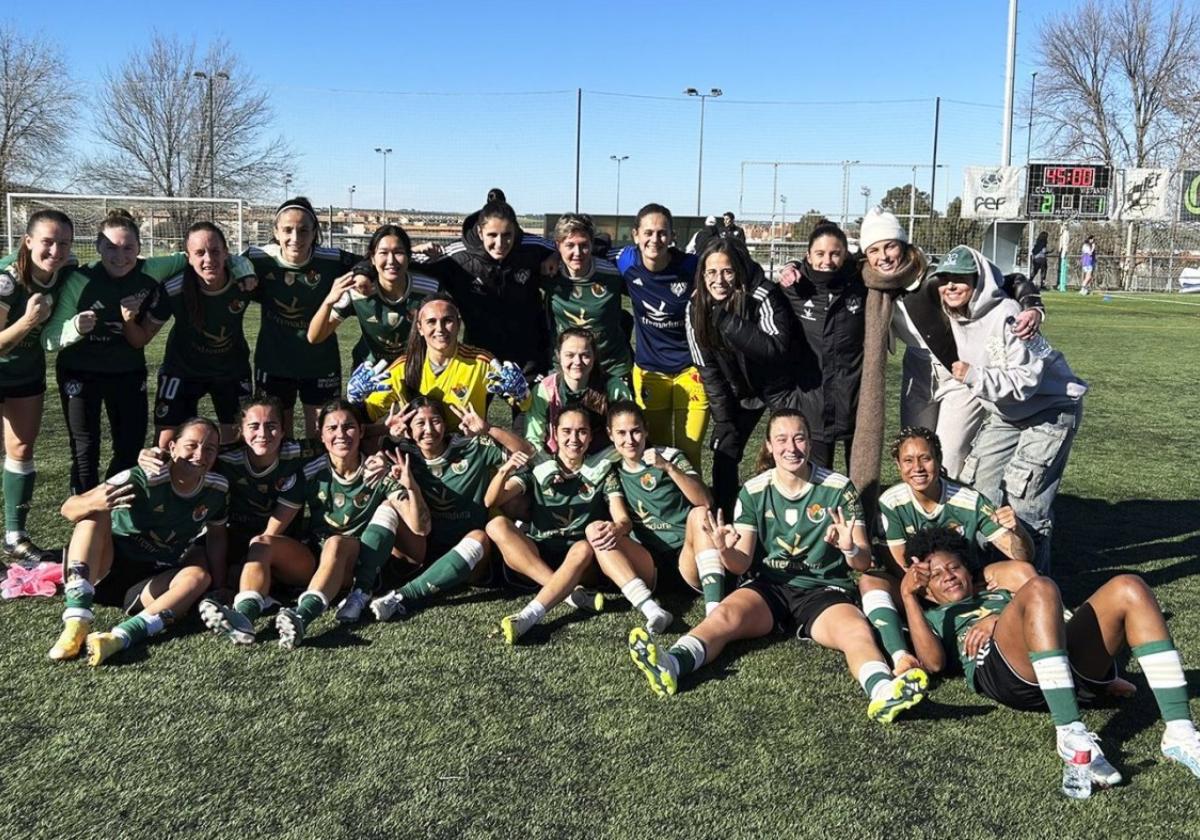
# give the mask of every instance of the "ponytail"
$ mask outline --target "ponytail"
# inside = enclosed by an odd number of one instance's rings
[[[17,255],[13,265],[13,271],[17,281],[27,293],[33,293],[33,263],[31,250],[22,238],[19,246]],[[26,236],[31,236],[37,224],[41,222],[48,222],[62,225],[69,229],[73,240],[74,232],[74,226],[70,217],[61,211],[50,209],[46,209],[33,212],[27,221],[25,232]]]
[[[198,331],[202,329],[204,322],[203,304],[202,300],[199,279],[190,265],[185,268],[183,284],[183,295],[185,307],[191,325]],[[185,249],[187,241],[193,233],[202,232],[211,233],[219,239],[223,248],[228,254],[228,246],[223,231],[216,225],[208,221],[200,221],[190,225],[185,238]]]
[[[448,304],[461,322],[461,315],[457,306],[449,295],[439,292],[425,298],[414,319],[414,325],[409,334],[405,354],[405,371],[403,379],[404,395],[411,399],[420,393],[420,387],[426,355],[426,342],[419,330],[421,314],[430,303],[441,302]]]

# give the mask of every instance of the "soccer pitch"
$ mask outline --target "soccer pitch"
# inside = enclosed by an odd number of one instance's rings
[[[0,604],[0,837],[653,837],[1200,837],[1200,781],[1160,756],[1158,711],[1140,672],[1127,674],[1140,688],[1135,700],[1084,710],[1128,784],[1075,803],[1058,794],[1061,768],[1048,715],[1014,713],[972,696],[958,676],[937,682],[928,701],[890,727],[867,720],[865,697],[837,654],[782,638],[736,644],[668,701],[658,701],[628,658],[624,638],[640,616],[620,601],[612,612],[587,618],[561,605],[515,649],[488,634],[499,618],[525,602],[517,594],[477,589],[458,594],[402,622],[341,628],[326,614],[299,650],[285,654],[269,629],[250,650],[205,633],[194,614],[171,631],[99,668],[51,662],[45,654],[57,635],[62,600],[26,599]],[[1200,691],[1200,471],[1195,428],[1200,416],[1200,308],[1193,299],[1158,296],[1112,299],[1048,293],[1045,333],[1092,388],[1056,508],[1055,576],[1070,606],[1120,570],[1145,576],[1166,610],[1194,698]],[[67,443],[53,383],[37,455],[40,475],[30,530],[46,547],[64,544],[69,530],[57,512],[67,485]],[[703,603],[675,593],[663,603],[678,616],[670,639],[701,620]],[[893,356],[888,435],[895,432],[899,358]],[[99,609],[98,628],[117,622],[116,610]],[[341,336],[347,374],[353,326]],[[165,340],[159,337],[147,353],[155,361]]]

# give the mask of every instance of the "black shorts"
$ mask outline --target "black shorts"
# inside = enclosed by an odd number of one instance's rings
[[[140,596],[149,582],[155,577],[165,572],[177,572],[190,565],[204,565],[200,563],[184,563],[178,566],[163,566],[138,559],[123,557],[117,552],[114,557],[112,566],[109,572],[95,587],[95,602],[107,606],[118,607],[130,615],[141,611]]]
[[[235,423],[242,399],[250,398],[253,389],[248,366],[240,375],[221,379],[191,379],[160,369],[154,411],[154,420],[157,427],[174,427],[191,418],[197,416],[200,399],[206,395],[211,397],[218,423],[229,424]]]
[[[0,384],[0,404],[8,398],[18,399],[32,397],[44,394],[46,390],[46,380],[43,373],[42,378],[21,383],[7,384]]]
[[[528,538],[534,542],[541,560],[556,571],[563,562],[571,547],[580,541],[557,538],[536,538],[532,536]],[[537,591],[541,587],[525,576],[512,570],[506,563],[501,563],[503,569],[502,573],[505,584],[522,590]]]
[[[1047,708],[1044,696],[1037,683],[1026,681],[1014,671],[997,644],[991,638],[976,654],[973,687],[974,691],[1010,708],[1023,711],[1039,711]],[[1077,671],[1073,664],[1071,668],[1077,694],[1092,697],[1103,694],[1107,686],[1117,678],[1117,670],[1114,662],[1105,678],[1098,680],[1085,677]]]
[[[303,405],[320,406],[338,397],[341,389],[340,370],[326,377],[306,378],[293,378],[281,377],[258,369],[256,380],[258,388],[263,392],[279,399],[286,409],[290,409],[294,404],[298,395]]]
[[[769,607],[777,629],[784,633],[794,633],[798,638],[810,640],[812,625],[826,609],[841,604],[858,605],[850,593],[838,587],[828,586],[815,589],[800,589],[792,586],[771,582],[760,578],[745,582],[739,587],[754,591],[760,595]]]

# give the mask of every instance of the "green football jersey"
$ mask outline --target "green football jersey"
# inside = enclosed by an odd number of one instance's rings
[[[622,461],[616,461],[606,480],[606,495],[618,492],[625,499],[633,524],[633,537],[654,555],[678,552],[684,545],[687,521],[693,507],[682,491],[665,470],[643,465],[637,470],[629,470]],[[700,478],[682,451],[665,447],[660,449],[661,456],[683,473]]]
[[[249,350],[243,330],[244,315],[253,293],[245,291],[240,283],[241,277],[233,277],[218,291],[208,292],[188,268],[166,280],[152,293],[145,317],[159,324],[175,318],[166,342],[162,366],[163,371],[188,379],[241,378],[249,365]],[[195,283],[195,300],[198,305],[199,324],[190,309],[186,287],[188,283]]]
[[[849,568],[840,550],[825,541],[825,534],[832,521],[828,511],[840,508],[848,524],[864,525],[864,516],[857,491],[845,476],[813,465],[808,485],[797,498],[790,498],[775,482],[773,468],[747,481],[739,493],[734,514],[734,524],[737,531],[756,533],[756,543],[749,574],[773,582],[805,589],[834,586],[848,590],[853,589]]]
[[[24,316],[27,304],[32,293],[40,293],[46,296],[51,306],[51,314],[61,297],[59,290],[67,276],[78,267],[72,256],[44,285],[33,278],[31,294],[18,280],[15,267],[11,266],[0,272],[0,330],[8,328]],[[44,325],[37,325],[26,334],[6,356],[0,356],[0,384],[11,386],[41,380],[45,374],[45,352],[40,341]]]
[[[171,484],[169,467],[164,467],[149,475],[137,466],[108,478],[105,482],[113,487],[131,483],[135,495],[130,507],[114,510],[111,515],[114,544],[119,563],[121,558],[136,560],[164,568],[177,566],[190,545],[208,524],[222,524],[226,521],[228,484],[223,476],[215,472],[209,472],[194,492],[187,496],[179,494]]]
[[[946,527],[962,535],[971,546],[971,560],[976,561],[980,552],[980,539],[992,542],[1002,537],[1008,531],[990,519],[996,508],[985,496],[970,488],[941,479],[942,491],[940,502],[932,512],[927,513],[916,500],[910,487],[902,482],[884,491],[879,500],[882,533],[889,547],[904,546],[908,538],[919,531],[935,527]]]
[[[426,461],[417,446],[405,440],[398,446],[410,459],[414,479],[419,487],[430,513],[432,524],[432,537],[441,545],[455,543],[472,530],[485,528],[488,520],[488,510],[484,503],[484,495],[497,470],[506,460],[505,451],[488,436],[468,438],[456,436],[451,438],[442,456]]]
[[[531,391],[530,405],[526,413],[526,426],[525,437],[537,450],[556,451],[552,430],[560,411],[569,405],[582,405],[587,409],[592,433],[592,442],[589,452],[594,454],[609,446],[606,425],[606,406],[604,400],[592,398],[590,386],[575,392],[569,389],[561,372],[555,371],[537,382]],[[618,400],[634,400],[633,393],[624,380],[618,377],[596,373],[593,378],[597,392],[601,386],[608,404]]]
[[[363,464],[351,476],[343,478],[333,471],[327,456],[321,456],[304,466],[305,494],[309,512],[309,528],[320,540],[332,535],[360,536],[369,524],[378,507],[388,500],[402,498],[406,491],[386,476],[373,487],[368,487],[363,477]]]
[[[353,364],[357,367],[363,361],[394,360],[403,354],[418,311],[425,299],[439,291],[439,284],[436,279],[410,270],[408,274],[408,288],[405,295],[395,301],[387,299],[378,288],[374,294],[365,296],[352,289],[343,294],[332,310],[339,322],[356,316],[361,329],[361,338],[352,351]]]
[[[98,372],[123,373],[146,369],[144,349],[134,347],[125,339],[120,302],[127,297],[139,297],[143,304],[158,286],[161,270],[184,259],[180,258],[159,258],[152,262],[139,259],[133,271],[120,278],[112,278],[99,261],[75,270],[66,277],[59,291],[60,299],[42,334],[43,347],[47,350],[59,350],[58,363],[69,369]],[[96,324],[90,332],[80,335],[73,325],[74,317],[85,310],[96,313]]]
[[[258,535],[263,533],[277,503],[299,511],[306,501],[304,471],[307,460],[300,444],[286,440],[281,447],[276,462],[260,472],[256,472],[250,464],[243,446],[224,452],[219,456],[215,469],[225,477],[230,487],[229,517],[230,523],[243,531]]]
[[[621,325],[622,300],[621,295],[624,290],[624,280],[614,264],[606,260],[595,258],[591,273],[582,278],[569,278],[562,268],[557,276],[543,281],[556,337],[562,330],[571,327],[580,327],[592,331],[595,336],[598,367],[611,376],[626,377],[632,371],[632,353],[629,340]]]
[[[340,358],[336,334],[316,346],[307,341],[308,324],[329,292],[335,279],[349,271],[359,258],[339,249],[315,248],[309,261],[302,266],[290,266],[280,259],[278,245],[272,245],[262,249],[251,247],[246,254],[254,265],[258,280],[256,295],[261,304],[262,322],[255,350],[255,369],[274,376],[293,379],[340,377]]]
[[[594,520],[611,520],[604,483],[611,465],[606,452],[587,460],[578,472],[569,472],[554,456],[536,455],[529,467],[514,476],[532,496],[529,537],[534,540],[552,540],[575,541],[584,539],[586,526]]]
[[[967,656],[963,648],[963,641],[966,634],[975,623],[989,615],[1001,613],[1012,600],[1012,592],[998,589],[980,592],[973,596],[954,603],[936,606],[925,610],[924,615],[933,632],[941,640],[949,662],[959,660],[969,686],[974,690],[975,659]]]

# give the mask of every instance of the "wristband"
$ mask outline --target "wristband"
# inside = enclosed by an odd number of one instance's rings
[[[854,559],[860,552],[860,547],[855,543],[850,551],[843,551],[844,558],[848,561]]]

